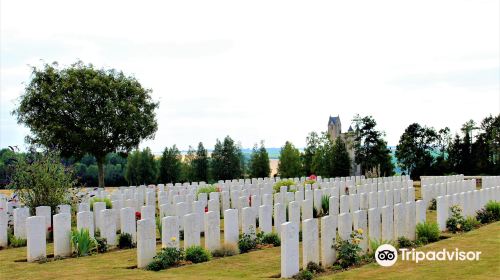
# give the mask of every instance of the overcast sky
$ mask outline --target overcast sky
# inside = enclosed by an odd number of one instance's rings
[[[410,123],[415,122],[438,128],[448,126],[455,132],[470,118],[478,122],[488,114],[500,114],[500,1],[437,1],[208,1],[77,1],[0,1],[0,93],[0,147],[22,144],[29,130],[17,124],[15,117],[10,114],[30,77],[30,65],[41,65],[41,60],[68,65],[79,59],[100,67],[115,68],[135,76],[144,86],[153,90],[153,98],[161,103],[157,115],[159,127],[154,140],[141,143],[141,147],[150,146],[155,153],[176,143],[182,150],[201,141],[210,149],[217,139],[229,135],[247,148],[263,139],[268,147],[281,147],[287,139],[302,148],[308,131],[326,131],[329,115],[339,115],[345,132],[356,113],[374,116],[380,129],[386,132],[389,145],[396,145],[402,132]]]

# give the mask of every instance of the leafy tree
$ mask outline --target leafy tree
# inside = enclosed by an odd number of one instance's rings
[[[140,163],[139,168],[141,175],[142,180],[142,184],[154,184],[157,182],[158,172],[158,168],[157,163],[150,149],[151,148],[144,148],[140,155]]]
[[[303,163],[305,174],[308,176],[312,174],[313,174],[313,159],[320,144],[320,138],[316,132],[310,132],[308,136],[306,138],[306,146],[302,157],[303,159]]]
[[[250,177],[255,178],[264,178],[269,176],[271,172],[269,162],[269,157],[266,149],[264,145],[264,141],[262,141],[259,149],[256,144],[254,145],[250,159],[249,163]]]
[[[125,177],[127,181],[130,185],[139,185],[145,180],[143,180],[140,168],[139,169],[141,158],[141,152],[138,150],[136,150],[129,154],[125,172]]]
[[[193,176],[193,181],[199,182],[203,181],[204,182],[208,182],[209,166],[209,162],[208,158],[207,151],[204,147],[202,142],[198,143],[198,148],[196,152],[196,155],[192,162]]]
[[[25,159],[17,161],[11,181],[8,187],[15,190],[21,202],[31,209],[31,213],[35,213],[35,208],[39,206],[50,206],[53,213],[58,205],[68,203],[68,192],[76,186],[76,181],[73,173],[73,169],[65,167],[61,162],[60,158],[53,152],[49,152],[41,153],[31,152]]]
[[[299,150],[290,142],[287,141],[280,151],[278,169],[278,174],[283,178],[290,178],[297,177],[302,175],[302,170],[300,154]]]
[[[163,152],[162,156],[160,160],[159,177],[160,182],[165,183],[173,183],[180,182],[181,170],[181,153],[177,148],[175,144],[170,148],[166,147]]]
[[[351,165],[351,159],[347,150],[345,142],[339,137],[335,141],[332,154],[333,160],[333,174],[329,177],[345,177],[350,175]]]
[[[18,108],[13,112],[17,117],[18,122],[24,124],[29,127],[33,135],[27,138],[28,142],[59,150],[62,156],[79,158],[88,153],[96,157],[99,174],[99,186],[104,187],[104,169],[105,157],[108,153],[118,151],[127,152],[136,147],[144,139],[152,138],[157,129],[154,110],[158,107],[158,103],[153,102],[150,96],[151,90],[143,88],[139,82],[133,77],[116,70],[97,69],[92,66],[79,62],[61,70],[55,61],[52,65],[45,64],[43,68],[32,67],[32,78],[25,90]]]
[[[334,171],[333,172],[334,167],[333,150],[334,143],[331,139],[327,133],[322,133],[322,137],[317,139],[317,144],[313,158],[311,172],[317,175],[327,177],[331,177]]]
[[[354,149],[355,151],[355,162],[361,165],[361,172],[364,174],[375,169],[380,169],[379,177],[383,175],[388,176],[387,173],[393,173],[392,169],[393,165],[390,159],[390,151],[387,147],[387,143],[383,138],[384,134],[381,132],[375,129],[376,123],[372,116],[361,117],[357,114],[354,119],[355,129]]]
[[[428,175],[431,171],[432,165],[434,161],[434,158],[432,153],[436,147],[436,143],[438,139],[438,135],[433,128],[423,127],[418,123],[414,123],[409,125],[401,136],[398,144],[396,148],[396,155],[398,162],[402,169],[407,170],[413,179],[417,179],[422,175]]]
[[[243,174],[242,169],[241,154],[241,150],[228,135],[224,139],[222,144],[217,138],[214,150],[211,156],[212,172],[215,180],[227,180],[240,178]]]
[[[193,162],[196,157],[196,153],[193,148],[189,146],[187,153],[181,163],[181,168],[180,177],[179,181],[183,183],[185,182],[189,182],[193,181]]]

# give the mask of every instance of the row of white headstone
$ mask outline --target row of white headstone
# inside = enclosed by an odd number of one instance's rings
[[[449,181],[442,183],[436,183],[424,185],[421,186],[421,190],[422,198],[428,205],[432,199],[436,199],[439,196],[447,195],[451,195],[463,192],[473,191],[476,190],[476,179],[471,180]]]
[[[436,197],[437,215],[437,222],[440,230],[443,231],[446,229],[446,222],[450,215],[450,208],[455,205],[459,205],[462,210],[462,214],[465,216],[475,216],[476,211],[480,210],[489,200],[500,201],[500,186],[495,187],[483,188],[482,189],[458,193],[451,195],[444,195]]]
[[[488,188],[493,187],[500,186],[500,176],[482,176],[481,181],[482,181],[481,184],[483,188]]]

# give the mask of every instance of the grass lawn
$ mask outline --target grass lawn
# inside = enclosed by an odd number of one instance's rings
[[[280,248],[271,248],[226,258],[216,259],[206,263],[185,266],[166,270],[159,272],[152,272],[134,268],[136,264],[136,249],[114,251],[102,254],[87,257],[66,259],[41,264],[25,262],[26,256],[26,248],[0,250],[0,279],[48,279],[52,278],[63,279],[231,279],[252,279],[276,277],[280,272]],[[453,250],[457,248],[466,251],[482,251],[481,260],[476,262],[442,261],[414,263],[400,261],[390,268],[380,267],[374,263],[348,271],[333,274],[321,275],[321,279],[418,279],[498,279],[500,275],[500,221],[465,234],[460,234],[433,244],[420,248],[425,251],[446,249]],[[47,252],[52,254],[52,244],[48,244]]]

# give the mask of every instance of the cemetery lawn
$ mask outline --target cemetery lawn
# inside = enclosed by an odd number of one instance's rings
[[[197,264],[174,268],[158,272],[152,272],[134,268],[136,264],[136,249],[115,251],[87,257],[65,259],[41,264],[25,262],[26,258],[26,248],[20,248],[0,250],[0,279],[152,279],[252,279],[278,277],[280,270],[280,247],[265,249],[235,256],[213,260],[207,263]],[[343,272],[320,275],[320,279],[497,279],[500,274],[500,221],[468,233],[456,235],[450,238],[419,248],[424,251],[445,249],[452,250],[458,248],[465,251],[482,251],[480,261],[474,262],[427,261],[418,263],[398,261],[393,267],[387,268],[380,267],[376,264],[369,264],[362,267]],[[52,253],[52,243],[47,248],[47,254]]]

